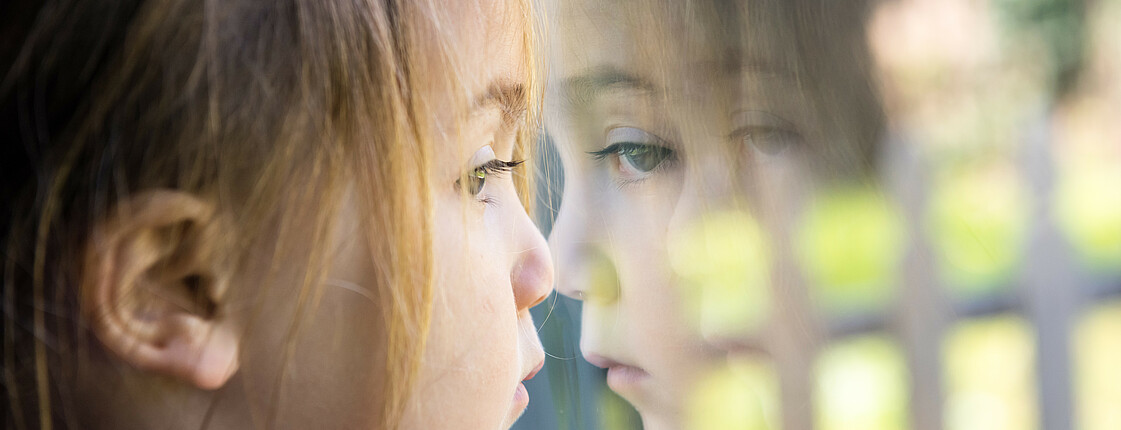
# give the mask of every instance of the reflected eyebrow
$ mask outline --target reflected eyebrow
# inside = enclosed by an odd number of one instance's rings
[[[635,90],[650,93],[654,92],[656,87],[648,81],[642,78],[622,71],[613,67],[597,67],[572,77],[565,79],[561,91],[563,95],[570,104],[582,104],[588,102],[601,93],[610,90]]]
[[[524,86],[517,83],[495,81],[489,85],[487,91],[477,96],[474,101],[472,109],[473,114],[485,109],[495,107],[501,110],[505,122],[510,123],[524,117],[527,109]]]
[[[745,73],[761,77],[772,77],[788,79],[793,79],[796,77],[794,72],[785,66],[764,56],[744,54],[742,55],[731,56],[724,62],[723,66],[724,72],[735,73]]]

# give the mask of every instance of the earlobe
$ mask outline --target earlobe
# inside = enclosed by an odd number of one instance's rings
[[[141,370],[174,378],[203,389],[220,388],[237,369],[239,335],[223,308],[229,274],[220,255],[224,244],[218,239],[228,233],[209,202],[189,193],[167,190],[156,190],[136,194],[121,202],[111,216],[94,226],[88,242],[82,274],[81,308],[83,317],[99,341],[117,358]]]

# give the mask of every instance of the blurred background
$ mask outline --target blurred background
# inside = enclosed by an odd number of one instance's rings
[[[866,33],[888,122],[878,186],[837,186],[816,197],[799,223],[796,246],[805,281],[804,313],[814,315],[806,364],[794,365],[757,361],[742,364],[699,391],[710,409],[698,412],[691,428],[944,429],[1064,429],[1121,430],[1121,0],[881,0],[873,3]],[[515,429],[641,429],[636,412],[604,386],[605,372],[586,363],[579,353],[580,303],[557,295],[533,311],[548,355],[544,371],[528,384],[533,402]],[[547,235],[564,177],[554,173],[540,185],[543,197],[537,215]],[[783,408],[781,390],[808,399],[809,410]],[[761,408],[762,420],[740,419],[744,395]],[[559,173],[549,143],[543,139],[540,166]]]

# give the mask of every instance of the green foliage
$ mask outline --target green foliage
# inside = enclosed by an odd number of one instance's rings
[[[1084,168],[1072,172],[1063,178],[1057,191],[1055,202],[1056,218],[1086,267],[1093,271],[1109,275],[1115,275],[1121,272],[1121,186],[1121,171],[1115,171],[1104,168]]]
[[[740,336],[756,330],[768,317],[771,305],[770,271],[771,259],[768,241],[760,227],[747,213],[740,211],[726,211],[706,214],[694,224],[677,232],[670,237],[668,246],[671,265],[680,280],[681,292],[691,321],[698,321],[698,330],[723,336]]]
[[[929,233],[937,255],[942,275],[953,292],[966,296],[974,296],[992,293],[1008,285],[1019,266],[1029,218],[1029,204],[1014,170],[989,166],[956,172],[945,177],[936,184],[930,203]]]
[[[897,212],[878,190],[861,187],[831,188],[818,196],[804,217],[797,241],[801,261],[819,302],[828,310],[837,311],[864,310],[881,307],[890,300],[898,277],[899,264],[904,244],[903,222]]]
[[[778,388],[777,377],[771,367],[759,360],[743,359],[736,359],[711,371],[701,379],[687,404],[687,423],[686,428],[700,430],[765,430],[778,428]]]

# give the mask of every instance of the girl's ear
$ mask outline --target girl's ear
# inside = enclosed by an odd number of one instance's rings
[[[224,254],[231,231],[215,214],[214,204],[189,193],[170,190],[153,190],[135,194],[122,201],[108,218],[94,226],[86,247],[83,269],[80,302],[82,316],[99,341],[119,359],[142,370],[175,378],[203,389],[221,388],[237,369],[240,333],[225,313],[227,307],[224,301],[231,274]]]

